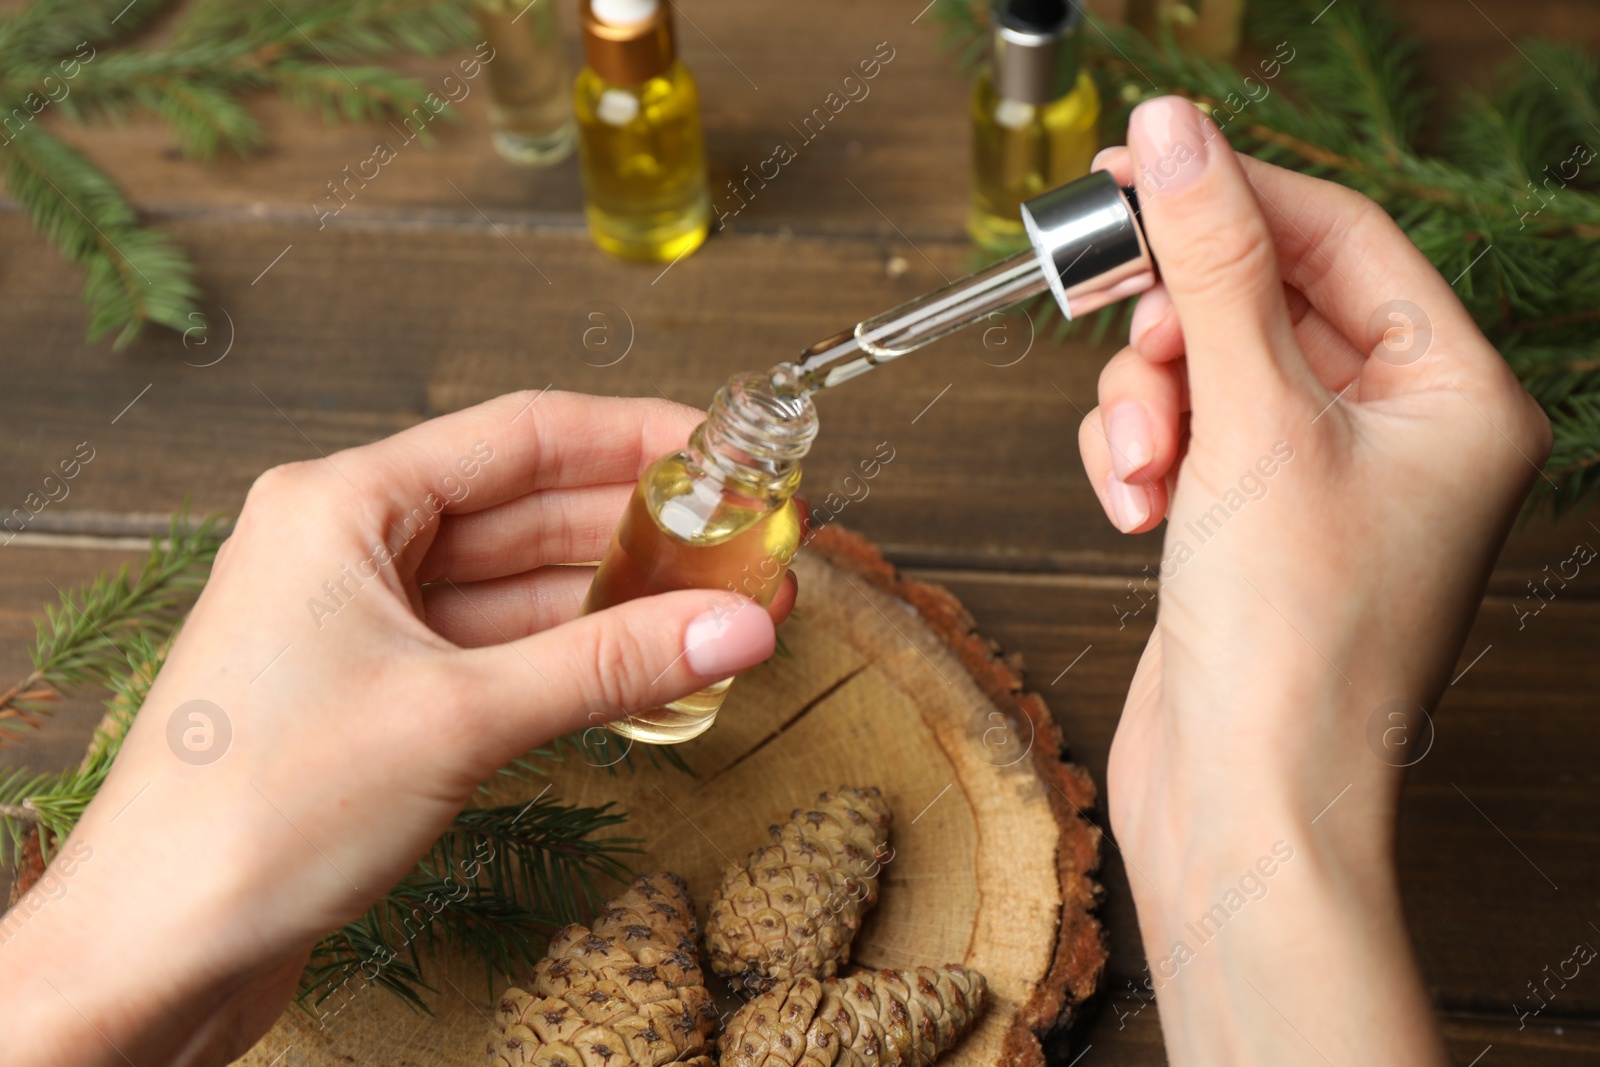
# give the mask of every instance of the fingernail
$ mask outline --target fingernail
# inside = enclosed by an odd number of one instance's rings
[[[1182,98],[1168,96],[1145,102],[1135,109],[1129,122],[1129,142],[1138,160],[1141,189],[1162,193],[1175,193],[1194,183],[1205,168],[1208,154],[1202,116],[1195,106]]]
[[[1114,524],[1124,532],[1131,532],[1143,524],[1150,517],[1148,492],[1141,486],[1130,486],[1112,474],[1107,475],[1108,496],[1112,506]]]
[[[685,659],[691,669],[699,675],[720,678],[742,671],[764,660],[771,654],[774,644],[773,625],[766,611],[747,599],[739,598],[725,606],[719,606],[703,613],[690,622],[684,634]]]
[[[1169,293],[1164,286],[1159,285],[1141,295],[1135,306],[1129,329],[1129,344],[1138,349],[1143,338],[1164,319],[1172,305]]]
[[[1116,153],[1127,151],[1125,146],[1118,145],[1105,148],[1097,152],[1091,163],[1091,171],[1109,168],[1110,164]]]
[[[1124,481],[1144,468],[1153,456],[1153,435],[1150,420],[1141,403],[1126,402],[1114,406],[1107,417],[1106,428],[1116,477]]]

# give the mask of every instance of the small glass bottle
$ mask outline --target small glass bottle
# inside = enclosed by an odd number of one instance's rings
[[[550,166],[568,157],[576,143],[577,132],[572,112],[569,75],[554,0],[474,0],[474,11],[480,30],[492,51],[493,60],[486,64],[490,102],[489,113],[495,148],[503,158],[522,165]]]
[[[814,407],[808,394],[780,394],[766,375],[744,375],[730,380],[716,395],[704,421],[692,432],[687,448],[656,460],[640,479],[582,606],[584,614],[642,596],[693,588],[740,593],[759,604],[728,610],[762,610],[772,602],[800,543],[802,521],[792,498],[801,481],[800,464],[819,428]],[[733,679],[727,678],[682,699],[611,724],[610,728],[628,738],[659,744],[679,743],[699,735],[713,723]]]
[[[998,0],[993,11],[993,64],[977,81],[972,100],[974,189],[968,224],[969,233],[980,246],[995,253],[1013,253],[1029,247],[1019,210],[1022,202],[1087,173],[1098,147],[1096,126],[1101,107],[1093,79],[1080,65],[1078,50],[1082,14],[1077,5],[1060,0]]]
[[[697,87],[687,68],[676,57],[669,3],[659,0],[582,0],[581,15],[587,65],[576,77],[575,104],[589,229],[594,242],[607,253],[624,258],[657,262],[674,261],[701,245],[709,230],[711,211]]]

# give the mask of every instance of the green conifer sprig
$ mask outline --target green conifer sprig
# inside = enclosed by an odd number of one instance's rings
[[[145,321],[183,330],[198,294],[191,280],[192,271],[183,255],[163,232],[140,227],[131,206],[109,179],[82,155],[32,123],[0,150],[4,163],[4,185],[37,227],[68,259],[84,267],[86,275],[83,294],[90,316],[88,334],[91,339],[116,331],[118,348],[131,341]],[[2,95],[0,109],[13,110]]]
[[[128,37],[175,5],[168,0],[36,0],[16,12],[0,13],[0,171],[9,194],[63,255],[84,267],[90,339],[114,333],[116,347],[125,346],[150,322],[181,331],[194,327],[198,294],[191,264],[168,235],[144,225],[108,175],[44,128],[53,116],[79,124],[150,114],[163,120],[186,158],[208,159],[224,148],[245,156],[262,145],[261,129],[244,104],[250,93],[273,91],[328,120],[358,121],[413,112],[428,94],[427,86],[370,61],[397,52],[433,54],[469,43],[471,21],[464,0],[192,0],[178,15],[171,33],[156,44],[128,43]]]
[[[97,46],[132,34],[163,13],[173,0],[146,0],[130,5],[124,0],[36,0],[22,9],[7,12],[0,19],[0,62],[6,65],[70,53],[82,42]]]
[[[1439,107],[1416,82],[1415,44],[1398,21],[1374,0],[1276,0],[1251,7],[1246,26],[1266,58],[1286,45],[1275,79],[1264,79],[1262,67],[1209,61],[1165,41],[1150,41],[1132,29],[1092,22],[1082,41],[1106,102],[1104,128],[1112,140],[1121,140],[1128,110],[1144,99],[1169,92],[1184,95],[1228,118],[1224,133],[1239,150],[1356,188],[1383,206],[1444,275],[1485,333],[1548,413],[1555,429],[1555,446],[1534,496],[1559,512],[1591,501],[1600,489],[1600,176],[1600,62],[1580,49],[1550,41],[1524,41],[1487,91],[1458,93],[1450,108]],[[948,41],[968,70],[985,53],[988,0],[945,0],[935,8]],[[1092,320],[1101,332],[1127,312],[1126,307],[1105,309]]]
[[[122,645],[128,667],[121,672],[109,669],[107,711],[92,738],[80,766],[54,774],[33,774],[21,767],[0,776],[0,828],[4,833],[4,862],[14,870],[18,868],[27,835],[34,834],[47,863],[55,846],[69,833],[104,782],[128,730],[166,656],[172,632],[158,638],[159,627],[153,626],[133,631]]]
[[[302,977],[298,999],[306,1010],[323,1015],[336,998],[347,999],[369,984],[378,985],[420,1010],[429,1011],[421,993],[430,989],[420,948],[445,944],[484,963],[486,982],[492,994],[494,978],[535,964],[549,935],[559,928],[590,917],[601,904],[600,879],[626,880],[630,873],[620,857],[640,852],[638,838],[596,835],[621,825],[627,818],[608,804],[597,807],[568,806],[542,796],[527,804],[464,810],[416,868],[359,919],[320,941]]]
[[[152,539],[151,546],[135,577],[126,565],[114,575],[102,575],[90,584],[60,594],[58,605],[45,607],[30,654],[33,670],[0,695],[0,747],[39,722],[52,699],[81,685],[123,683],[129,670],[137,668],[139,652],[166,641],[205,582],[225,532],[221,519],[214,516],[192,526],[182,513],[172,519],[167,536]]]

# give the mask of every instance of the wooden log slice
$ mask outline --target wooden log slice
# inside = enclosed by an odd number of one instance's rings
[[[940,1062],[965,1067],[1044,1064],[1043,1046],[1059,1044],[1100,978],[1107,954],[1095,916],[1100,832],[1082,815],[1096,800],[1089,774],[1064,759],[1062,738],[1040,696],[1022,691],[1019,661],[1001,658],[957,600],[942,587],[900,578],[867,540],[834,526],[821,531],[794,564],[800,580],[799,610],[781,631],[789,651],[737,680],[713,730],[678,749],[697,776],[637,758],[614,774],[573,757],[550,770],[551,795],[579,805],[615,801],[631,816],[624,833],[643,838],[646,854],[630,861],[637,870],[668,868],[686,877],[702,917],[723,869],[766,841],[768,827],[838,784],[879,785],[893,808],[892,859],[883,870],[880,899],[855,942],[852,964],[872,968],[961,962],[986,974],[992,999],[976,1029]],[[292,1008],[242,1062],[257,1067],[358,1064],[478,1067],[492,1001],[481,963],[443,958],[428,963],[435,1017],[414,1013],[385,991],[356,984],[323,1006],[321,1019]],[[519,783],[498,793],[496,804],[531,798],[542,786]]]

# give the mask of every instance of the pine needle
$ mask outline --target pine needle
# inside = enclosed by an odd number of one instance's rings
[[[6,189],[57,249],[87,270],[83,299],[90,309],[89,339],[116,332],[116,346],[126,346],[148,321],[182,331],[199,291],[191,283],[192,268],[168,238],[159,231],[141,228],[130,205],[111,181],[87,159],[32,122],[0,149]],[[8,103],[0,92],[0,108]]]
[[[123,644],[129,668],[109,679],[112,696],[107,702],[107,712],[94,734],[80,766],[55,774],[35,774],[19,768],[0,778],[0,830],[4,836],[6,864],[16,869],[28,834],[36,834],[47,862],[54,843],[66,837],[104,782],[128,730],[166,656],[172,634],[159,640],[148,630],[136,632]]]
[[[344,1000],[367,985],[379,985],[417,1010],[428,1011],[423,993],[433,988],[426,983],[420,946],[447,945],[484,962],[486,987],[492,996],[495,979],[535,964],[548,937],[563,926],[589,918],[602,904],[598,880],[626,880],[630,873],[620,857],[640,852],[638,838],[594,835],[621,825],[626,817],[609,806],[573,807],[541,796],[528,804],[464,810],[418,866],[361,918],[319,942],[301,981],[299,1003],[314,1014],[326,1015],[325,1005],[337,995]]]
[[[211,517],[190,528],[186,513],[173,517],[166,538],[155,538],[135,577],[126,565],[114,575],[104,575],[85,586],[61,594],[58,605],[45,607],[31,652],[32,671],[0,695],[0,748],[19,731],[33,727],[48,709],[47,701],[76,687],[93,684],[131,685],[125,672],[142,670],[140,656],[169,639],[184,612],[203,586],[224,535],[221,517]]]

